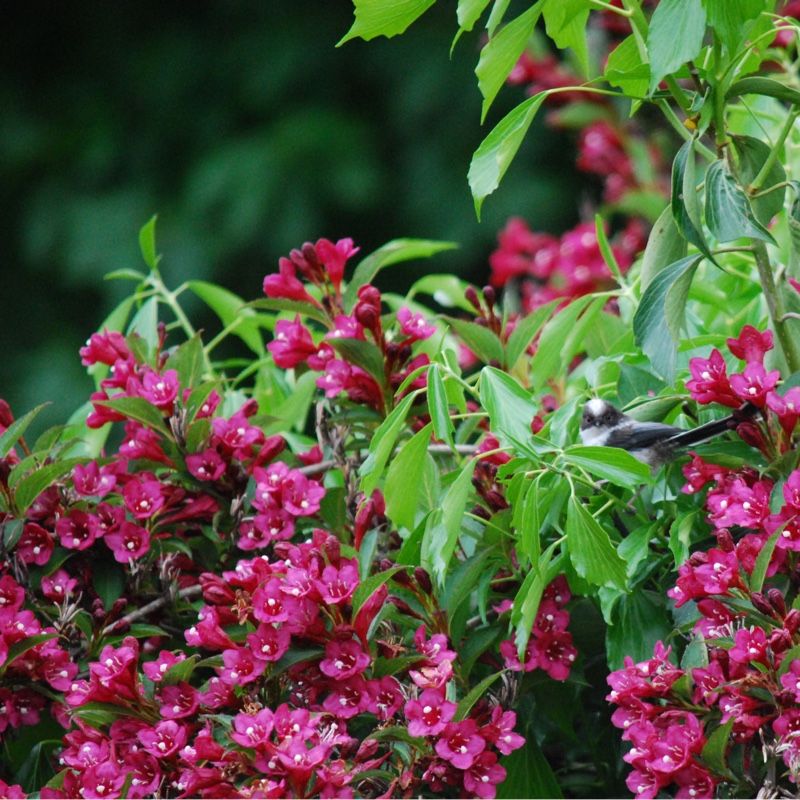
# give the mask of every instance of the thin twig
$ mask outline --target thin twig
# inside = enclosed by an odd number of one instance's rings
[[[115,621],[104,629],[106,634],[111,633],[125,623],[131,624],[135,621],[145,617],[168,603],[171,599],[167,596],[163,596],[151,602]],[[177,597],[180,599],[192,599],[202,593],[202,588],[199,584],[179,591]]]

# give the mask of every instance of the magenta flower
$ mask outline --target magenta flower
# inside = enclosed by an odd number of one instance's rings
[[[47,564],[54,549],[55,542],[52,534],[34,522],[29,522],[23,526],[22,534],[16,546],[16,553],[25,564],[36,564],[40,566]]]
[[[436,753],[459,769],[466,770],[472,767],[477,757],[486,748],[486,741],[478,732],[477,725],[473,719],[468,718],[458,722],[451,722],[444,729],[435,745]]]
[[[490,799],[496,797],[496,786],[504,781],[506,777],[506,770],[497,763],[498,759],[494,753],[485,751],[476,757],[474,764],[464,773],[464,786],[467,791],[482,799]]]
[[[95,515],[73,508],[70,512],[56,522],[56,532],[64,548],[84,551],[88,549],[97,539],[101,537],[103,532]]]
[[[727,368],[722,354],[715,348],[712,352],[709,359],[697,358],[692,358],[689,363],[692,379],[686,382],[686,387],[697,402],[704,404],[715,402],[734,408],[738,408],[742,402],[734,392],[727,375]]]
[[[122,494],[126,509],[138,520],[148,519],[156,514],[164,504],[165,500],[159,480],[137,479],[126,482]]]
[[[187,469],[192,476],[202,481],[216,481],[220,479],[226,470],[226,464],[215,448],[207,448],[202,453],[187,455],[185,460]]]
[[[296,267],[289,258],[281,257],[279,261],[279,273],[266,276],[263,283],[263,290],[266,295],[271,298],[297,300],[311,303],[316,306],[320,305],[308,294],[303,284],[296,276]]]
[[[190,717],[197,712],[199,705],[199,694],[197,690],[185,681],[181,681],[176,684],[163,687],[158,695],[161,705],[159,712],[164,719],[181,719]]]
[[[284,627],[278,628],[270,624],[261,623],[255,633],[247,634],[247,644],[257,658],[264,661],[277,661],[288,650],[291,639],[289,632]]]
[[[320,669],[322,673],[331,678],[342,680],[363,673],[372,661],[369,654],[364,652],[360,644],[352,639],[342,642],[333,639],[326,646],[325,657],[320,663]]]
[[[83,366],[90,366],[96,363],[101,363],[111,366],[119,359],[127,359],[131,354],[123,335],[116,331],[109,331],[105,328],[103,333],[93,333],[80,352]]]
[[[100,798],[117,798],[121,796],[121,791],[127,777],[126,771],[114,760],[110,759],[89,767],[81,774],[81,796],[85,796]]]
[[[800,417],[800,387],[792,387],[785,392],[782,396],[774,391],[768,392],[766,400],[767,407],[774,412],[777,416],[782,429],[787,437],[791,437],[794,430]]]
[[[385,676],[379,680],[368,681],[371,698],[368,710],[375,714],[379,720],[384,721],[393,717],[403,704],[404,700],[400,685],[394,676]]]
[[[42,577],[41,590],[45,597],[57,603],[60,603],[71,595],[77,584],[77,580],[70,577],[66,571],[60,568],[48,576]]]
[[[155,724],[152,729],[143,729],[138,732],[137,737],[145,751],[159,759],[170,757],[186,745],[188,734],[187,729],[179,723],[173,720],[164,720]]]
[[[263,708],[255,714],[239,713],[233,718],[234,730],[230,734],[232,740],[245,747],[257,749],[264,749],[267,745],[271,734],[274,728],[273,713],[269,708]]]
[[[224,667],[219,673],[221,680],[232,686],[241,686],[252,682],[262,675],[266,666],[266,662],[256,658],[254,653],[249,648],[238,647],[224,650],[222,655]]]
[[[555,631],[541,636],[535,641],[538,654],[539,667],[543,669],[555,680],[564,680],[568,677],[573,663],[577,655],[577,651],[572,644],[572,634],[567,631]]]
[[[324,264],[328,277],[336,290],[339,290],[344,274],[345,263],[359,251],[360,247],[353,247],[353,240],[349,238],[341,239],[334,244],[325,238],[317,240],[315,248],[318,259]]]
[[[325,336],[326,339],[337,338],[352,338],[365,340],[364,326],[353,316],[341,315],[335,317],[334,322],[334,326]]]
[[[774,347],[772,331],[766,330],[762,333],[750,325],[745,325],[742,329],[738,338],[727,338],[727,345],[731,353],[738,358],[745,361],[749,364],[754,363],[763,364],[765,354]]]
[[[115,560],[121,563],[127,563],[146,554],[149,550],[150,544],[150,533],[146,528],[129,521],[125,521],[113,532],[106,535],[103,540],[113,552]]]
[[[340,570],[331,564],[325,567],[320,578],[313,581],[323,601],[331,605],[338,605],[348,601],[359,584],[358,569],[354,563],[343,561]]]
[[[502,754],[507,755],[525,744],[525,738],[513,731],[516,724],[516,714],[512,711],[505,711],[499,706],[495,706],[492,712],[491,723],[483,727],[480,732],[486,741],[494,745]]]
[[[368,683],[360,674],[352,677],[336,681],[331,684],[331,694],[324,700],[323,707],[328,713],[342,719],[349,719],[366,710],[372,700]]]
[[[429,338],[436,333],[437,329],[435,325],[429,325],[421,313],[414,314],[407,306],[401,306],[397,312],[397,320],[400,325],[403,335],[409,338],[412,342]]]
[[[748,401],[759,407],[763,407],[766,403],[767,395],[775,386],[780,376],[780,370],[775,370],[767,373],[762,364],[750,362],[746,366],[742,374],[730,375],[730,384],[733,390],[742,401]]]
[[[754,661],[765,665],[769,664],[767,653],[767,640],[764,630],[758,626],[751,629],[741,629],[736,632],[734,639],[735,644],[728,652],[730,658],[738,663],[747,664]]]
[[[241,410],[232,415],[229,420],[221,417],[212,418],[212,426],[215,436],[227,451],[236,451],[257,444],[263,443],[265,439],[264,433],[260,428],[250,425],[246,416]]]
[[[445,700],[441,691],[437,689],[428,689],[423,691],[418,700],[410,700],[405,704],[404,712],[408,722],[408,731],[411,736],[434,736],[440,734],[452,719],[457,707],[455,703]]]
[[[281,493],[281,501],[284,508],[290,513],[296,516],[311,516],[319,511],[321,501],[325,494],[325,489],[318,483],[309,479],[298,470],[292,470],[282,484]]]
[[[299,314],[294,321],[284,320],[278,320],[275,325],[275,335],[273,341],[268,344],[267,348],[272,355],[276,365],[284,369],[290,369],[306,361],[309,355],[316,354],[317,348],[307,327],[301,324]]]
[[[149,370],[142,376],[142,388],[139,394],[162,411],[166,415],[171,415],[174,407],[174,402],[177,397],[179,389],[178,372],[174,369],[168,369],[161,375],[154,371]]]
[[[163,649],[156,660],[144,662],[142,668],[146,676],[155,683],[160,682],[163,676],[171,666],[186,659],[186,654],[180,651],[176,654]]]
[[[94,460],[85,465],[77,464],[73,471],[73,482],[76,492],[82,496],[93,496],[102,497],[115,489],[117,480],[113,465],[108,465],[101,468]]]

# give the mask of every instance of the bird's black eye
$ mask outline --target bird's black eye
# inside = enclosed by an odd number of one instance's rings
[[[603,418],[605,423],[611,423],[613,420],[613,415],[610,413],[606,413]]]

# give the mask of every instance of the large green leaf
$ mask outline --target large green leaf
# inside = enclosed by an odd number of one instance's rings
[[[454,428],[449,409],[449,401],[439,365],[433,362],[427,370],[427,397],[429,411],[433,425],[433,433],[436,438],[446,443],[450,448],[454,448],[453,434]]]
[[[241,339],[253,353],[259,356],[263,356],[265,351],[258,318],[252,308],[247,306],[242,298],[226,289],[206,281],[194,280],[187,283],[188,288],[212,309],[226,328],[237,323],[232,329],[232,333]]]
[[[538,409],[527,392],[518,382],[502,371],[487,367],[481,372],[480,385],[480,397],[482,406],[489,415],[490,429],[505,447],[514,448],[516,442],[526,442],[531,436],[531,423]]]
[[[667,640],[673,629],[669,619],[662,599],[654,593],[638,590],[626,595],[621,596],[612,611],[612,624],[606,629],[606,649],[609,668],[615,670],[622,668],[625,656],[630,656],[637,662],[652,659],[656,642]]]
[[[518,320],[514,329],[508,338],[506,345],[506,355],[505,362],[509,370],[513,370],[522,355],[530,345],[545,323],[560,300],[556,299],[541,306],[531,313]]]
[[[647,94],[650,81],[650,68],[648,63],[644,60],[635,35],[632,34],[625,39],[609,54],[605,69],[604,76],[610,85],[620,88],[627,96],[637,98],[643,97]]]
[[[22,437],[29,426],[44,407],[45,404],[42,404],[15,421],[0,435],[0,459],[5,459],[8,454],[11,450]]]
[[[767,7],[766,0],[703,0],[703,5],[707,14],[709,25],[713,27],[719,37],[730,53],[735,53],[744,42],[755,20]]]
[[[497,335],[487,328],[470,321],[453,317],[444,317],[454,329],[463,342],[483,363],[488,364],[495,362],[498,366],[503,363],[504,355],[502,345]]]
[[[9,484],[18,480],[14,489],[14,504],[17,511],[21,516],[42,492],[60,478],[68,473],[76,464],[85,462],[85,458],[76,457],[65,459],[44,465],[28,475],[18,478],[13,469],[9,479]]]
[[[358,264],[343,296],[343,305],[347,313],[351,312],[356,303],[359,289],[373,280],[375,276],[381,269],[394,264],[420,258],[427,258],[444,251],[456,248],[458,246],[455,242],[421,239],[397,239],[389,242],[367,256]]]
[[[733,83],[726,93],[726,99],[731,99],[738,96],[749,94],[757,94],[772,97],[796,105],[800,105],[800,92],[771,78],[751,76],[740,79]]]
[[[388,38],[404,32],[406,28],[434,4],[435,0],[353,0],[355,8],[355,21],[346,35],[338,42],[337,47],[352,39],[358,37],[368,40],[380,35],[384,35]]]
[[[482,49],[476,71],[480,91],[484,98],[482,107],[481,122],[483,122],[490,107],[499,90],[504,84],[509,74],[518,61],[532,33],[541,12],[541,7],[544,0],[538,0],[535,4],[511,22],[507,23]]]
[[[695,58],[701,51],[706,25],[706,13],[700,0],[661,0],[656,8],[650,21],[647,39],[651,73],[650,88],[651,93],[655,91],[664,77],[676,71],[687,62]]]
[[[442,585],[447,568],[454,553],[461,529],[467,502],[473,490],[472,479],[475,464],[472,459],[465,463],[456,479],[450,486],[442,503],[442,516],[441,521],[445,535],[444,539],[433,546],[434,556],[431,560],[434,574]]]
[[[725,160],[719,158],[707,168],[705,186],[705,207],[706,223],[713,236],[721,243],[733,241],[742,237],[749,237],[775,244],[775,240],[756,218],[748,198],[731,173]]]
[[[577,574],[592,585],[625,590],[627,578],[626,562],[619,554],[609,538],[608,534],[576,496],[572,495],[568,503],[566,530],[569,558]]]
[[[428,447],[430,443],[432,424],[427,424],[403,445],[389,466],[384,492],[387,514],[397,526],[413,530],[418,506],[418,497],[425,473],[423,464],[428,457]]]
[[[417,394],[412,392],[404,398],[386,418],[375,432],[370,442],[369,453],[366,460],[362,464],[359,472],[361,479],[361,489],[368,498],[377,486],[393,449],[397,438],[404,426],[408,412]]]
[[[761,192],[772,189],[759,198],[751,197],[750,201],[757,220],[765,227],[770,223],[771,219],[783,209],[786,187],[781,185],[786,181],[786,172],[779,158],[775,160],[760,188]],[[730,137],[738,157],[738,177],[743,187],[748,187],[759,173],[773,151],[765,142],[750,136],[742,135]]]
[[[681,235],[675,222],[671,206],[666,206],[651,230],[643,256],[640,273],[642,290],[646,290],[653,279],[660,271],[686,256],[687,248],[687,242]]]
[[[697,191],[694,148],[694,140],[690,140],[683,145],[676,155],[673,164],[671,182],[671,207],[675,223],[684,239],[695,246],[708,257],[713,259],[703,234],[699,202],[697,195]]]
[[[457,8],[457,18],[461,30],[470,32],[491,0],[459,0]]]
[[[505,116],[482,142],[473,155],[468,174],[468,179],[477,214],[479,218],[482,204],[486,197],[497,189],[501,180],[511,163],[523,139],[547,93],[543,92],[536,95],[523,102]]]
[[[96,401],[98,405],[106,407],[119,413],[128,418],[149,426],[154,430],[167,437],[171,435],[158,408],[142,397],[127,397],[112,398],[102,401]]]
[[[333,348],[339,354],[350,363],[361,368],[366,372],[383,388],[386,382],[385,364],[382,352],[373,342],[347,337],[332,337],[326,340]]]
[[[157,254],[156,248],[155,231],[157,216],[154,215],[140,230],[139,235],[139,242],[140,248],[144,261],[151,270],[156,270],[160,258]]]
[[[547,33],[560,49],[571,48],[575,53],[583,68],[584,72],[588,74],[588,52],[586,36],[586,25],[592,5],[588,0],[546,0],[543,10]]]
[[[648,357],[656,372],[669,384],[673,384],[677,349],[676,343],[677,335],[673,338],[672,331],[679,329],[683,321],[683,308],[679,302],[682,297],[685,306],[685,298],[694,273],[702,256],[689,256],[678,261],[664,269],[653,278],[642,298],[633,319],[633,329],[636,343]]]
[[[566,462],[584,469],[597,477],[604,478],[615,484],[632,488],[648,483],[652,483],[650,468],[626,451],[618,448],[598,447],[577,445],[565,451],[563,457]]]
[[[525,746],[500,759],[500,765],[506,770],[507,778],[497,786],[496,797],[500,800],[512,800],[516,798],[549,798],[556,800],[564,796],[556,776],[534,737],[527,734]]]

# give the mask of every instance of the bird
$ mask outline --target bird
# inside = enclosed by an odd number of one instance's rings
[[[591,398],[584,406],[580,428],[580,437],[583,445],[616,447],[627,451],[640,461],[653,467],[661,466],[671,461],[679,455],[681,450],[711,439],[736,428],[739,423],[754,416],[760,409],[751,403],[744,403],[740,409],[725,417],[688,430],[661,423],[637,421],[626,415],[608,401],[600,398]]]

